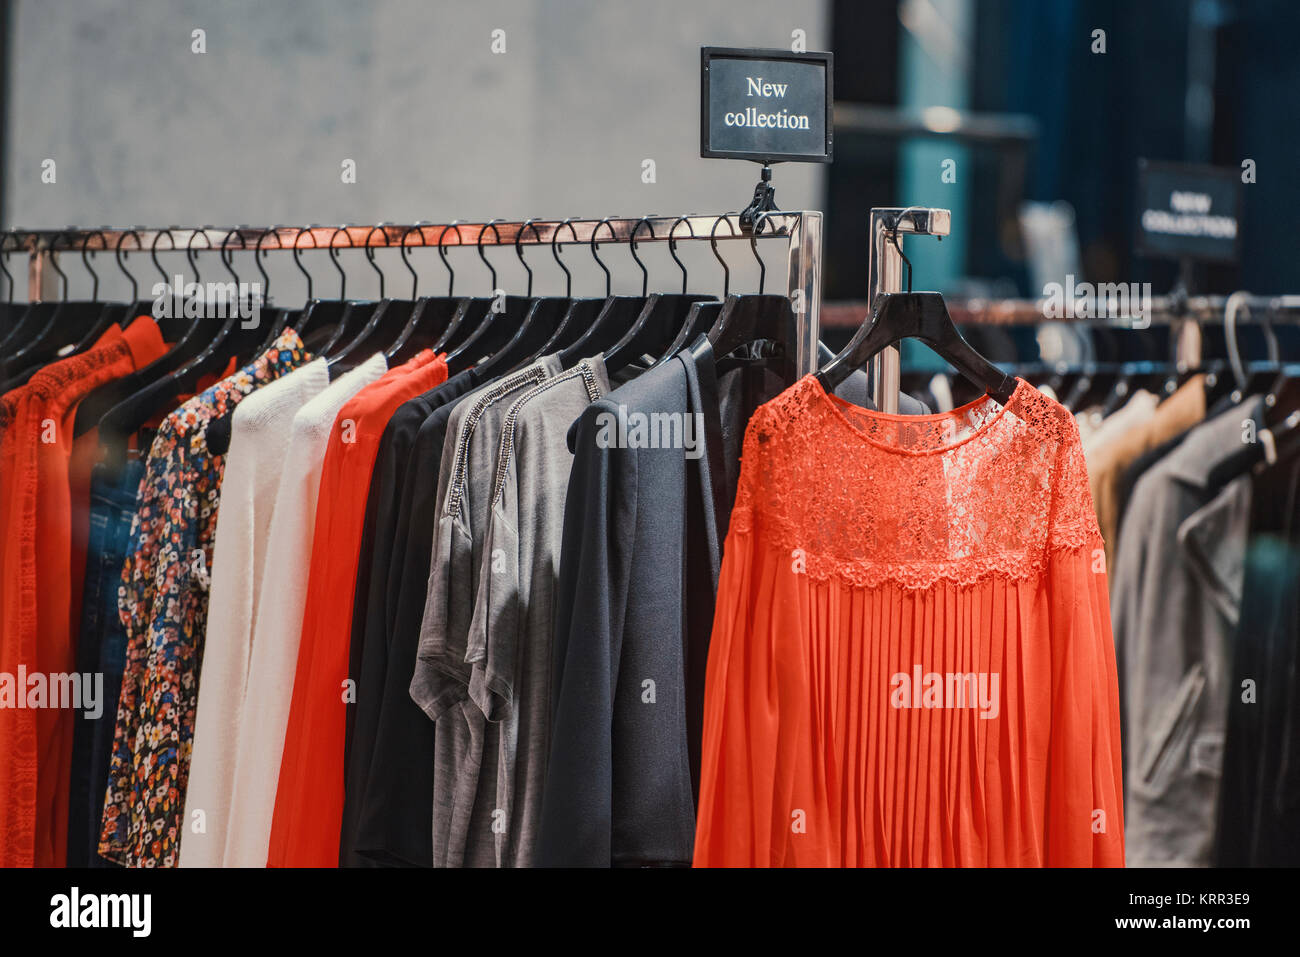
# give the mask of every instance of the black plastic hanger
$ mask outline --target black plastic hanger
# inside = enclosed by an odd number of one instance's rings
[[[662,365],[683,349],[688,347],[712,328],[721,314],[724,302],[712,297],[691,306],[683,323],[673,340],[654,365]],[[669,252],[682,273],[682,294],[685,295],[688,287],[688,271],[676,253],[675,230],[680,223],[685,222],[690,233],[695,236],[688,217],[682,216],[671,226],[668,244]],[[760,257],[760,294],[765,276],[765,268]]]
[[[724,303],[707,335],[715,356],[720,361],[732,353],[743,348],[754,358],[761,357],[774,360],[767,365],[779,373],[783,381],[792,384],[799,376],[797,357],[799,323],[788,298],[780,295],[761,294],[729,295],[729,268],[718,252],[711,235],[712,251],[724,268]]]
[[[442,326],[442,331],[429,349],[447,354],[447,372],[453,375],[469,367],[470,359],[458,359],[453,364],[449,353],[471,336],[482,320],[487,310],[485,306],[471,308],[471,304],[483,301],[455,295],[456,273],[447,260],[447,250],[445,242],[449,230],[456,229],[456,244],[460,244],[459,220],[451,220],[438,235],[438,256],[447,272],[447,296],[427,296],[416,303],[416,311],[419,315],[419,321]],[[433,314],[429,319],[424,319],[425,310]]]
[[[46,326],[58,305],[58,301],[44,301],[36,300],[26,304],[6,339],[0,343],[0,361],[11,362],[14,356],[34,340]]]
[[[385,297],[385,277],[375,262],[374,251],[370,244],[370,237],[377,231],[385,232],[382,224],[372,228],[367,234],[363,249],[367,259],[379,278],[379,301],[371,312],[366,324],[357,336],[330,359],[331,366],[343,371],[355,367],[360,360],[376,351],[382,351],[388,359],[389,352],[406,328],[415,304],[413,300],[389,299]]]
[[[91,299],[100,303],[100,314],[96,322],[73,351],[80,352],[90,347],[114,324],[120,325],[126,316],[128,307],[126,303],[119,302],[99,302],[99,276],[90,265],[87,255],[87,245],[91,235],[99,235],[102,244],[106,249],[106,236],[101,230],[88,231],[83,239],[81,251],[83,265],[92,278],[92,292]],[[94,252],[88,254],[93,257]]]
[[[0,303],[0,346],[4,343],[18,321],[26,310],[26,303],[14,303],[15,283],[14,278],[7,268],[7,257],[12,250],[7,248],[11,239],[17,240],[12,232],[5,232],[0,237],[0,271],[8,282],[8,295],[4,302]],[[5,353],[0,347],[0,362]]]
[[[686,294],[684,281],[682,294],[659,293],[648,296],[648,270],[636,253],[636,236],[643,223],[650,232],[651,238],[655,239],[653,228],[648,218],[643,218],[634,226],[629,244],[630,253],[643,273],[642,296],[645,300],[645,306],[626,334],[605,352],[604,358],[607,370],[611,375],[632,363],[647,357],[653,362],[665,357],[686,326],[696,303],[715,301],[710,296]],[[698,324],[699,311],[693,310]]]
[[[483,251],[482,240],[484,234],[490,227],[499,241],[500,235],[493,219],[480,229],[477,244],[479,255],[490,273],[494,299],[489,301],[489,308],[478,327],[466,340],[448,354],[448,363],[455,361],[461,368],[467,359],[488,379],[508,370],[532,352],[539,340],[544,341],[543,332],[549,336],[549,331],[529,327],[529,308],[532,300],[528,297],[497,295],[496,272]]]
[[[40,369],[51,362],[71,356],[85,344],[100,327],[104,304],[97,300],[98,284],[96,275],[94,298],[88,300],[68,301],[68,277],[59,267],[56,256],[51,256],[50,264],[60,279],[61,291],[60,300],[48,317],[44,326],[31,341],[10,356],[6,366],[8,377],[0,381],[0,393],[4,393],[25,383]],[[72,236],[72,231],[57,235],[56,240],[64,235]]]
[[[562,299],[564,304],[561,316],[553,334],[524,365],[573,345],[597,319],[606,302],[606,297],[572,298],[572,276],[559,254],[562,245],[560,241],[561,231],[566,228],[575,243],[577,238],[571,219],[565,219],[553,232],[550,242],[553,258],[565,276],[565,293]]]
[[[244,365],[258,353],[262,338],[260,329],[242,322],[238,309],[228,309],[215,334],[198,355],[173,372],[148,385],[115,406],[99,422],[100,441],[106,452],[104,463],[111,477],[119,477],[127,461],[127,446],[131,438],[151,419],[174,410],[178,396],[194,392],[198,383],[203,377],[222,373],[233,358],[237,365]],[[199,325],[218,325],[211,319],[201,319]],[[222,252],[226,249],[232,230],[222,242]]]
[[[563,297],[532,297],[533,273],[522,252],[521,240],[529,229],[540,243],[542,237],[533,220],[529,218],[517,232],[514,245],[517,256],[527,275],[526,295],[530,300],[527,318],[513,341],[502,350],[507,353],[528,349],[526,353],[513,364],[515,369],[527,367],[578,336],[576,326],[566,326],[572,302],[569,271],[565,269],[566,291]],[[555,235],[552,235],[553,255]]]
[[[327,358],[327,368],[332,381],[346,368],[335,361],[336,357],[360,336],[366,327],[377,303],[359,300],[346,300],[346,274],[339,262],[335,239],[341,233],[348,238],[349,248],[355,248],[348,227],[340,225],[331,235],[328,249],[330,258],[340,277],[340,300],[343,306],[343,310],[333,331],[317,352]]]
[[[563,369],[573,368],[583,359],[602,353],[621,340],[633,326],[645,307],[646,299],[642,296],[615,296],[611,294],[612,285],[610,271],[597,254],[599,229],[603,226],[611,232],[611,239],[617,239],[607,218],[600,221],[593,230],[590,245],[592,255],[604,274],[606,281],[606,295],[602,305],[594,318],[574,342],[558,352]],[[572,307],[579,310],[579,317],[565,317],[565,328],[569,328],[568,323],[576,321],[588,309],[578,306],[583,300],[575,300]]]
[[[419,278],[408,257],[407,236],[414,232],[419,232],[423,244],[423,224],[419,223],[406,229],[399,242],[399,254],[405,267],[412,275],[412,288],[408,320],[396,339],[385,352],[390,366],[399,365],[413,358],[424,348],[431,348],[447,330],[454,315],[456,301],[449,298],[418,297]],[[441,306],[430,308],[429,303],[438,302]]]
[[[54,307],[53,303],[43,305],[38,301],[28,301],[24,303],[12,304],[14,283],[13,278],[6,268],[5,272],[10,280],[10,318],[7,331],[0,335],[0,375],[2,375],[10,357],[26,345],[44,326],[45,320]],[[15,243],[15,249],[22,249],[22,241],[16,232],[5,232],[5,244],[12,238]]]
[[[254,263],[262,279],[262,284],[258,292],[260,303],[259,320],[266,332],[261,351],[269,350],[277,338],[300,317],[297,311],[274,306],[270,294],[270,280],[262,264],[262,260],[268,253],[262,247],[267,238],[272,235],[276,237],[277,248],[283,248],[279,235],[280,226],[273,226],[262,231],[254,247]]]
[[[265,351],[270,347],[270,343],[266,340],[264,331],[268,322],[273,320],[273,315],[267,315],[259,296],[250,289],[246,291],[246,285],[235,272],[232,262],[234,251],[227,248],[231,234],[239,239],[241,251],[247,249],[243,233],[248,230],[248,226],[236,226],[224,239],[218,256],[222,264],[230,274],[235,292],[233,301],[225,304],[225,310],[238,314],[241,326],[251,324],[250,333],[262,332],[262,336],[258,341],[258,345],[251,353],[255,355]],[[253,251],[253,264],[260,269],[256,247]],[[246,309],[251,315],[244,316]]]
[[[167,235],[173,249],[177,248],[171,230],[181,228],[174,226],[167,229],[159,230],[150,248],[150,259],[163,277],[163,288],[170,293],[174,304],[170,309],[162,310],[154,307],[161,304],[138,301],[132,311],[134,315],[153,315],[158,322],[165,341],[176,342],[187,335],[197,324],[212,327],[213,323],[202,318],[203,309],[196,309],[194,315],[186,315],[185,304],[187,300],[183,269],[175,276],[169,276],[157,260],[157,244],[162,235]],[[213,248],[207,234],[211,226],[204,226],[192,231],[184,251],[186,260],[194,277],[193,281],[197,303],[202,303],[204,299],[202,280],[195,257],[194,240],[201,235],[208,250]],[[135,281],[126,270],[123,260],[126,254],[119,241],[117,252],[119,268],[129,277],[132,284],[132,299],[137,295]],[[174,288],[173,281],[179,277],[181,288]],[[166,311],[168,315],[158,316],[159,311]],[[213,333],[206,336],[206,340],[211,340]]]
[[[340,299],[316,299],[313,295],[313,279],[302,264],[300,240],[303,234],[312,236],[313,248],[318,248],[315,239],[314,227],[302,227],[295,236],[292,253],[296,266],[306,279],[307,285],[306,304],[293,327],[309,351],[316,355],[323,355],[322,347],[333,338],[345,310],[345,303]]]
[[[1265,316],[1263,326],[1267,339],[1271,369],[1261,373],[1262,379],[1252,379],[1248,385],[1248,392],[1263,390],[1268,419],[1271,423],[1283,412],[1283,396],[1296,390],[1297,367],[1282,360],[1278,338],[1270,320]]]
[[[911,288],[911,265],[899,243],[896,224],[889,237],[906,267],[907,293],[880,293],[873,304],[873,313],[854,335],[844,349],[815,374],[826,393],[831,392],[881,350],[906,338],[913,338],[925,343],[966,378],[1003,404],[1009,400],[1018,381],[1005,373],[971,347],[961,335],[949,314],[942,295],[936,292],[912,293]]]
[[[1242,360],[1237,315],[1240,311],[1231,295],[1225,308],[1224,323],[1224,333],[1234,386],[1230,394],[1230,400],[1233,404],[1242,402],[1247,395],[1264,393],[1266,405],[1271,412],[1275,408],[1280,394],[1290,377],[1286,366],[1281,359],[1281,352],[1276,333],[1265,309],[1260,317],[1258,325],[1265,343],[1266,359],[1260,363],[1248,364]]]
[[[155,318],[163,338],[170,346],[169,350],[155,361],[126,376],[103,384],[91,392],[79,403],[74,424],[74,436],[79,437],[98,425],[103,416],[112,408],[195,357],[212,341],[219,329],[218,324],[196,317],[188,317],[182,314]],[[162,276],[164,288],[171,289],[172,280],[157,260],[157,243],[163,234],[168,235],[172,248],[176,248],[170,229],[158,230],[150,251],[150,257]],[[117,263],[132,285],[132,303],[138,288],[135,278],[124,267],[122,255],[116,255]],[[121,254],[121,242],[135,231],[129,231],[120,237],[115,252]],[[123,315],[128,324],[135,316],[129,311]]]
[[[1238,449],[1217,461],[1207,476],[1206,485],[1210,488],[1220,488],[1250,470],[1258,475],[1277,465],[1286,463],[1300,453],[1300,399],[1295,378],[1285,377],[1277,394],[1266,397],[1266,424],[1251,442],[1243,442]]]
[[[51,328],[51,322],[60,305],[59,300],[31,300],[9,334],[0,345],[0,359],[3,363],[0,373],[0,380],[16,374],[23,369],[31,365],[31,350]],[[52,256],[50,261],[59,275],[63,276]],[[66,277],[64,276],[64,294],[66,297]]]
[[[961,374],[1004,405],[1009,400],[1016,386],[1016,378],[1005,373],[974,350],[963,338],[950,317],[942,295],[936,292],[880,293],[874,303],[873,314],[854,335],[846,347],[815,374],[826,392],[830,392],[884,348],[909,337],[922,341],[953,366]]]

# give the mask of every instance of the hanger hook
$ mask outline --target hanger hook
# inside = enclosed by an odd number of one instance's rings
[[[233,268],[233,252],[227,252],[227,246],[232,235],[239,238],[242,249],[246,249],[246,242],[242,233],[243,226],[237,226],[227,231],[220,247],[219,257],[237,286],[241,285],[241,281]]]
[[[913,210],[920,208],[915,206],[909,206],[896,215],[890,224],[889,233],[890,240],[895,247],[907,269],[906,292],[912,293],[912,264],[902,249],[898,234],[898,228],[904,216]]]
[[[355,248],[347,226],[338,226],[331,235],[328,248],[330,257],[334,266],[340,275],[340,291],[338,299],[342,300],[346,298],[346,277],[343,268],[339,265],[337,249],[334,244],[335,238],[340,232],[347,236],[349,243],[349,248]]]
[[[670,229],[668,240],[670,254],[681,270],[683,278],[682,287],[682,294],[686,294],[688,277],[686,268],[676,253],[676,243],[675,232],[678,225],[685,222],[691,237],[696,238],[688,214],[677,218]]]
[[[261,294],[264,302],[270,303],[269,292],[269,278],[262,264],[262,260],[268,253],[261,246],[268,237],[274,235],[279,249],[284,248],[279,237],[279,230],[283,227],[276,225],[271,227],[263,229],[254,247],[254,263],[262,278],[262,284]]]
[[[760,270],[759,291],[761,296],[764,292],[766,273],[766,266],[758,251],[756,239],[760,236],[764,222],[769,216],[774,215],[774,211],[759,211],[755,217],[755,229],[751,232],[749,241],[752,253],[758,264]]]
[[[379,277],[379,298],[384,299],[385,283],[384,275],[376,263],[374,250],[370,245],[370,238],[376,230],[383,232],[387,239],[386,223],[380,223],[370,229],[367,233],[364,242],[363,251],[371,267],[375,270]]]
[[[555,260],[566,277],[565,297],[569,298],[571,294],[571,287],[572,279],[570,271],[563,263],[559,254],[558,236],[561,229],[567,227],[570,231],[573,241],[577,241],[576,232],[573,227],[571,219],[565,219],[553,232],[551,242],[551,249]]]
[[[200,281],[200,277],[198,269],[194,259],[194,252],[193,241],[197,236],[202,235],[207,245],[206,249],[212,249],[211,241],[207,235],[207,231],[212,226],[203,226],[191,231],[191,235],[187,244],[186,255],[188,261],[195,276],[195,281],[197,285]]]
[[[1239,290],[1229,295],[1224,308],[1224,331],[1232,373],[1236,384],[1234,395],[1235,401],[1239,401],[1239,394],[1244,392],[1247,382],[1237,337],[1237,314],[1244,307],[1249,311],[1249,292]]]
[[[175,238],[170,228],[162,228],[155,231],[155,235],[150,248],[150,258],[154,265],[158,270],[163,279],[164,284],[170,284],[170,278],[165,271],[157,259],[157,246],[159,241],[164,234],[168,237],[172,250],[176,250]]]
[[[1272,311],[1268,309],[1261,317],[1261,326],[1266,342],[1266,358],[1271,367],[1280,368],[1281,364],[1279,343],[1273,326]]]
[[[81,256],[84,268],[89,272],[92,277],[92,292],[91,301],[98,301],[99,278],[97,274],[90,265],[87,252],[87,247],[89,239],[92,234],[97,235],[103,240],[105,235],[102,230],[86,230],[81,245]],[[93,252],[89,254],[93,256]]]
[[[649,230],[652,241],[656,238],[652,225],[648,217],[642,217],[634,226],[630,238],[629,246],[631,254],[643,274],[642,295],[643,299],[647,294],[648,288],[648,270],[636,252],[636,234],[643,223]]]
[[[448,293],[448,298],[453,296],[454,283],[455,275],[447,259],[443,240],[447,232],[453,229],[456,229],[458,241],[457,245],[460,245],[458,224],[461,222],[458,219],[453,221],[442,229],[439,235],[438,244],[438,252],[444,266],[447,270],[449,274]]]
[[[421,237],[421,246],[424,246],[422,225],[432,225],[426,221],[418,221],[404,231],[399,241],[399,254],[405,267],[412,276],[412,288],[411,299],[417,298],[418,292],[418,275],[410,263],[406,238],[413,232],[418,232]]]
[[[57,260],[57,256],[51,253],[49,260],[51,267],[59,277],[61,289],[60,299],[66,302],[68,291],[68,280],[66,275],[59,266]],[[71,240],[77,230],[76,227],[70,226],[64,230],[56,233],[53,240],[53,244],[57,244],[58,240],[66,236]]]
[[[488,228],[492,229],[498,245],[500,240],[499,232],[496,225],[497,219],[493,218],[483,225],[479,232],[476,243],[479,256],[490,272],[492,295],[496,296],[497,284],[497,277],[495,269],[485,255],[482,244],[483,236]]]
[[[380,299],[383,299],[383,274],[374,259],[374,249],[370,244],[370,238],[374,234],[374,230],[380,230],[386,243],[390,233],[385,229],[386,223],[382,222],[375,226],[370,226],[370,231],[365,236],[365,246],[361,247],[370,266],[380,277]]]
[[[514,247],[520,262],[527,274],[526,296],[532,297],[533,272],[527,263],[522,252],[521,239],[525,230],[531,228],[540,241],[540,236],[535,227],[533,218],[528,218],[515,235]]]
[[[610,217],[605,217],[594,227],[590,242],[590,249],[594,259],[604,273],[606,281],[606,297],[611,296],[611,275],[609,270],[597,254],[598,245],[597,240],[599,229],[603,226],[609,230],[612,242],[618,240],[609,221]]]
[[[520,232],[522,235],[523,229],[530,229],[533,233],[539,244],[543,240],[534,220],[530,219],[524,225]],[[532,272],[530,268],[528,271],[529,275],[528,293],[531,297],[532,281]],[[518,243],[518,235],[516,241]]]
[[[717,245],[716,232],[719,225],[724,222],[728,225],[730,234],[734,237],[736,233],[729,219],[730,213],[717,217],[710,231],[710,246],[715,257],[722,266],[724,273],[724,300],[729,293],[729,267],[719,252]]]
[[[115,249],[115,258],[119,268],[132,285],[131,302],[133,308],[138,299],[138,283],[134,276],[126,269],[123,261],[125,254],[122,248],[123,243],[128,235],[135,237],[138,249],[140,241],[139,235],[133,228],[120,233]]]
[[[318,248],[312,227],[300,227],[296,234],[292,248],[293,258],[296,266],[306,279],[307,285],[307,301],[311,301],[313,297],[313,280],[301,262],[299,240],[304,233],[311,235],[313,240],[313,249]]]

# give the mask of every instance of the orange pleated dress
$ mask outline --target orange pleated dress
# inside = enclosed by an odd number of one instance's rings
[[[1102,541],[1096,523],[1077,426],[1067,410],[1020,379],[1005,407],[987,396],[947,414],[899,417],[861,409],[826,393],[809,375],[756,411],[746,430],[738,492],[725,544],[707,671],[695,866],[1123,866],[1123,818],[1118,690]]]

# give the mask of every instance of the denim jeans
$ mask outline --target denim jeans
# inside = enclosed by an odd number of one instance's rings
[[[136,507],[138,488],[144,469],[143,461],[131,459],[118,482],[110,482],[98,467],[92,476],[87,559],[77,650],[77,671],[84,674],[102,673],[104,702],[100,716],[93,719],[82,714],[77,717],[74,735],[69,810],[68,867],[117,867],[98,856],[97,849],[126,650],[126,635],[118,613],[118,589]]]

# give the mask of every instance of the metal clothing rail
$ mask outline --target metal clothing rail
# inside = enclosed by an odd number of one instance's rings
[[[1130,319],[1069,316],[1057,317],[1045,315],[1042,301],[1025,299],[966,299],[948,298],[946,302],[953,320],[958,324],[999,325],[1031,325],[1049,322],[1058,322],[1114,328],[1144,328]],[[1187,320],[1207,326],[1225,321],[1229,296],[1197,296],[1182,298],[1158,295],[1151,299],[1151,308],[1144,321],[1149,318],[1151,325],[1174,325]],[[1257,323],[1265,320],[1300,321],[1300,295],[1244,295],[1237,300],[1243,310],[1238,321],[1244,323]],[[857,328],[871,312],[865,301],[839,301],[824,304],[821,317],[823,328]]]
[[[798,319],[797,364],[802,373],[815,371],[821,297],[822,219],[821,211],[786,211],[761,213],[754,231],[742,229],[739,213],[542,220],[326,226],[216,227],[148,227],[30,230],[9,230],[0,235],[0,255],[23,251],[29,255],[28,300],[50,299],[56,294],[53,257],[60,252],[191,250],[259,251],[363,248],[482,247],[659,242],[697,240],[717,241],[783,238],[787,241],[787,291]]]

